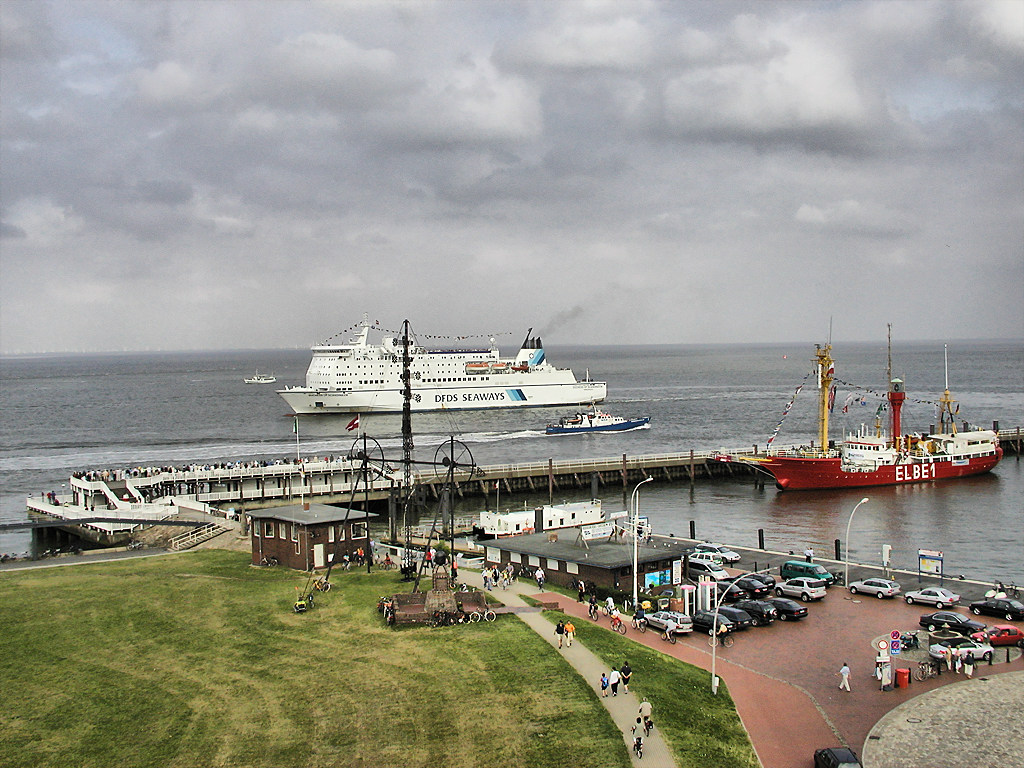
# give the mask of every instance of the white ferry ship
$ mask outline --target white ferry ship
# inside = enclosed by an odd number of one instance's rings
[[[547,362],[541,339],[530,337],[531,328],[515,358],[501,358],[493,337],[487,350],[429,350],[419,345],[410,332],[409,339],[412,411],[469,410],[574,405],[603,401],[606,397],[607,383],[587,380],[578,381],[571,370],[556,368]],[[373,345],[368,342],[371,326],[365,316],[356,336],[344,344],[321,343],[312,348],[313,356],[306,374],[305,386],[289,387],[277,391],[297,414],[335,413],[401,413],[403,406],[403,336],[384,333],[380,344]]]

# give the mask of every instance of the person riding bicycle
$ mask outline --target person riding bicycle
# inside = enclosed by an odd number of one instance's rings
[[[611,614],[615,607],[614,599],[611,595],[606,598],[606,608],[608,613]]]
[[[645,611],[642,605],[638,605],[634,613],[634,624],[640,625],[639,624],[645,621]]]
[[[665,626],[665,637],[671,640],[674,636],[678,626],[677,622],[673,618],[669,617],[666,621]]]
[[[391,558],[389,552],[385,557],[383,564],[384,564],[385,569],[390,569],[394,564]]]
[[[611,623],[611,628],[616,628],[622,621],[620,614],[617,608],[613,606],[610,611]]]

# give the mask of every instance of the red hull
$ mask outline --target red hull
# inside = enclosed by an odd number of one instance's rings
[[[847,472],[840,468],[841,462],[840,458],[805,458],[775,457],[758,462],[758,466],[771,473],[776,479],[777,488],[788,490],[834,489],[889,485],[898,485],[958,478],[984,473],[993,469],[1002,457],[1003,451],[998,447],[995,454],[973,458],[962,463],[950,461],[927,463],[910,462],[896,465],[888,465],[871,472]]]

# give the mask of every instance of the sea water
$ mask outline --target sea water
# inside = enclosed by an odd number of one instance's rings
[[[0,521],[24,520],[26,496],[65,492],[69,474],[80,470],[158,466],[245,459],[346,454],[356,440],[348,415],[302,416],[296,437],[293,416],[274,389],[303,383],[310,352],[304,350],[4,357],[0,361]],[[546,436],[543,426],[574,410],[556,408],[413,415],[416,460],[430,463],[452,434],[479,465],[581,458],[602,458],[763,446],[778,427],[777,445],[804,443],[816,437],[816,400],[812,343],[765,345],[602,347],[547,347],[552,363],[609,383],[605,409],[617,416],[651,416],[650,428],[623,433]],[[844,539],[851,512],[861,498],[868,497],[851,523],[850,559],[879,563],[883,544],[891,545],[894,567],[916,569],[918,549],[943,550],[945,572],[979,579],[1024,582],[1024,470],[1012,454],[986,475],[939,483],[835,491],[779,492],[770,481],[761,487],[746,473],[725,480],[647,484],[638,491],[640,513],[649,517],[656,532],[687,535],[692,520],[698,537],[753,547],[762,528],[768,549],[801,552],[808,546],[829,557],[835,539]],[[958,341],[949,346],[948,385],[959,406],[958,421],[989,429],[996,420],[1003,429],[1024,427],[1024,343],[1017,341]],[[833,440],[863,424],[873,429],[887,384],[887,349],[884,344],[834,344],[838,387],[831,422]],[[937,423],[936,403],[947,383],[941,342],[896,344],[891,373],[905,382],[904,431],[924,433]],[[401,460],[400,416],[362,416],[361,427],[390,459]],[[484,506],[520,509],[549,501],[546,492],[530,496],[474,498],[459,505],[467,514]],[[30,546],[28,532],[0,534],[0,552],[23,552]],[[605,485],[601,490],[607,509],[624,508],[623,488]],[[256,369],[277,375],[276,384],[243,384]],[[555,503],[589,496],[586,488],[556,492]]]

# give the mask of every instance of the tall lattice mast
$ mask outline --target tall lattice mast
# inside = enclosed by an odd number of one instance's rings
[[[404,498],[403,503],[403,525],[404,545],[403,566],[411,566],[414,560],[411,548],[411,520],[410,507],[413,498],[412,469],[412,456],[414,447],[411,418],[411,402],[412,398],[409,320],[403,322],[403,344],[402,371],[403,393],[402,428],[402,437],[404,468],[403,473]]]

